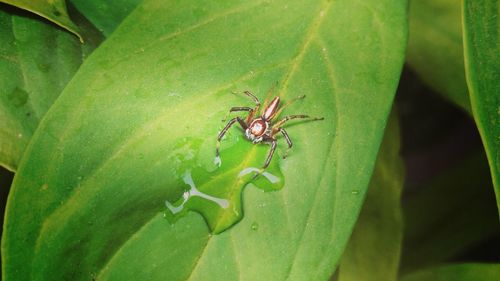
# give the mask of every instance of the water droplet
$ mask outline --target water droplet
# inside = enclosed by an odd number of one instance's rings
[[[254,230],[258,230],[259,226],[257,222],[253,222],[251,226],[251,229]]]
[[[213,197],[198,190],[192,178],[190,170],[187,170],[184,176],[183,181],[191,187],[189,190],[184,192],[182,197],[182,201],[180,205],[176,206],[167,201],[165,203],[167,207],[174,215],[182,211],[187,201],[196,196],[207,200],[215,203],[221,207],[221,208],[226,209],[229,207],[229,202],[225,199]]]
[[[351,194],[356,195],[360,194],[359,193],[359,191],[358,190],[355,190],[351,191]]]
[[[20,107],[24,105],[28,101],[29,95],[29,93],[22,89],[15,87],[7,96],[8,100],[16,107]]]
[[[180,140],[179,145],[172,157],[171,163],[176,167],[176,174],[184,190],[178,193],[178,200],[166,200],[165,204],[167,209],[165,216],[171,223],[175,223],[189,211],[196,211],[204,217],[212,233],[217,234],[229,228],[242,219],[243,214],[242,205],[242,192],[245,187],[250,184],[265,191],[273,191],[281,189],[284,185],[284,179],[279,166],[280,157],[274,158],[268,168],[264,170],[260,168],[263,164],[269,151],[269,146],[262,144],[255,145],[243,138],[228,137],[222,144],[220,157],[213,162],[201,159],[205,157],[213,158],[213,150],[209,153],[200,152],[201,140],[196,141],[187,139]],[[224,160],[224,165],[217,167],[218,162]]]
[[[220,167],[222,162],[220,156],[221,155],[217,156],[216,156],[214,160],[214,164],[219,167]]]

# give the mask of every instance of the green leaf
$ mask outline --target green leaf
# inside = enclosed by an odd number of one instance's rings
[[[400,141],[397,115],[393,112],[389,121],[385,136],[380,149],[374,172],[361,213],[340,263],[339,276],[339,281],[360,280],[368,281],[373,280],[397,280],[403,229],[401,208],[400,203],[403,184],[403,162],[399,155]]]
[[[93,0],[70,0],[75,7],[107,37],[111,34],[127,15],[131,13],[133,10],[142,0],[111,1]]]
[[[42,17],[56,24],[69,31],[78,37],[83,44],[83,38],[78,27],[70,18],[67,11],[65,0],[0,0],[0,2],[6,3],[25,10],[29,11]]]
[[[438,281],[446,281],[450,280],[457,281],[485,281],[498,280],[500,277],[500,264],[467,263],[446,265],[438,267],[427,269],[404,276],[403,281],[425,281],[429,280]]]
[[[96,45],[94,38],[88,26],[82,26],[82,30],[88,34],[89,41],[83,45],[73,36],[45,22],[28,17],[22,14],[10,14],[11,10],[7,9],[0,9],[0,25],[2,30],[0,37],[0,164],[10,170],[15,171],[30,139],[39,122],[49,108],[76,71],[84,59]]]
[[[168,2],[152,0],[141,4],[84,64],[39,127],[13,184],[3,239],[4,277],[20,279],[122,280],[126,279],[213,280],[317,280],[326,279],[334,269],[348,239],[364,198],[393,99],[403,62],[406,33],[405,1],[351,1],[267,2],[228,1],[214,2],[186,1]],[[271,95],[279,95],[285,102],[304,93],[308,97],[288,107],[283,115],[304,113],[324,117],[325,121],[296,123],[285,127],[295,143],[287,159],[280,159],[286,149],[285,141],[280,135],[278,151],[272,162],[283,172],[285,186],[279,191],[265,193],[249,184],[242,197],[244,217],[238,224],[218,235],[211,235],[201,216],[191,212],[172,225],[164,218],[165,201],[174,202],[188,188],[178,170],[182,162],[178,152],[186,151],[184,158],[203,168],[213,167],[217,132],[225,126],[221,121],[231,106],[253,106],[251,99],[230,93],[250,90],[262,100],[277,81],[278,85]],[[267,153],[268,146],[231,141],[242,133],[232,127],[230,136],[222,142],[222,165],[231,157],[263,164],[259,149]],[[234,153],[227,153],[235,144],[238,148]],[[192,177],[194,182],[208,179]]]
[[[482,241],[500,234],[500,227],[487,160],[484,151],[474,153],[425,185],[416,187],[414,192],[407,195],[403,210],[405,225],[403,252],[400,271],[405,274],[425,267],[437,265],[465,252]]]
[[[460,0],[415,0],[410,2],[409,10],[410,12],[408,51],[407,52],[407,61],[410,67],[417,73],[420,78],[434,90],[465,110],[470,112],[470,108],[465,77],[462,41]]]
[[[496,1],[489,1],[480,0],[476,1],[463,1],[463,13],[464,49],[467,79],[470,95],[470,99],[473,115],[484,145],[488,159],[497,199],[497,205],[500,213],[500,81],[500,56],[499,58],[500,50],[500,20],[498,16],[500,12],[500,2]]]

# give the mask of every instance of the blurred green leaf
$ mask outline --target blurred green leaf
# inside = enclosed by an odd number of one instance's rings
[[[89,35],[87,43],[82,45],[74,36],[38,19],[31,18],[22,13],[15,13],[7,6],[0,6],[0,25],[2,29],[0,37],[0,160],[1,165],[14,172],[33,133],[41,119],[76,71],[84,59],[97,44],[89,26],[82,26],[84,32]]]
[[[409,193],[403,205],[405,226],[404,243],[401,265],[401,272],[405,273],[417,270],[425,267],[434,266],[462,253],[484,240],[499,234],[500,230],[492,185],[487,162],[484,152],[477,152],[442,174],[428,184],[417,188],[413,193]]]
[[[470,113],[470,105],[467,90],[467,86],[465,78],[463,54],[461,23],[460,0],[416,0],[410,1],[409,12],[409,36],[407,56],[407,61],[411,68],[417,73],[420,78],[434,90],[453,102]]]
[[[497,198],[497,205],[500,213],[500,55],[500,21],[499,17],[500,9],[500,2],[496,0],[473,0],[475,1],[463,0],[463,22],[466,72],[469,89],[473,115],[480,133],[487,155]]]
[[[107,37],[111,34],[127,15],[131,13],[133,10],[142,0],[129,0],[113,1],[91,0],[70,0],[79,11],[81,13],[91,22]]]
[[[500,264],[467,263],[446,265],[438,267],[422,270],[403,277],[402,281],[426,281],[430,280],[435,281],[485,281],[500,280]]]
[[[403,183],[403,163],[399,153],[400,141],[397,115],[393,112],[389,121],[376,163],[375,168],[363,207],[347,247],[342,257],[339,272],[339,280],[344,281],[397,280],[403,228],[400,202]]]
[[[78,37],[83,44],[83,38],[78,27],[70,18],[67,11],[65,0],[0,0],[0,2],[6,3],[25,10],[29,11],[42,17],[62,27],[71,32]]]
[[[122,280],[134,279],[153,280],[283,280],[326,279],[335,268],[358,216],[371,175],[403,63],[406,33],[406,3],[402,1],[359,1],[269,2],[225,1],[221,2],[177,1],[166,5],[164,1],[152,0],[143,3],[131,14],[81,68],[38,129],[13,185],[3,239],[4,277],[21,279]],[[182,196],[186,186],[177,170],[185,158],[204,168],[213,166],[216,134],[224,125],[221,121],[231,106],[252,105],[250,100],[230,93],[249,89],[262,99],[277,80],[279,85],[272,94],[287,100],[306,93],[307,98],[289,107],[284,114],[303,113],[325,117],[324,121],[286,126],[294,145],[287,160],[280,159],[286,146],[282,137],[274,160],[284,174],[285,185],[281,191],[265,193],[255,188],[247,188],[243,195],[244,217],[241,222],[219,235],[210,235],[201,215],[190,213],[171,226],[163,217],[165,200],[173,201]],[[239,149],[231,155],[244,161],[262,160],[255,151],[269,149],[264,145],[238,144]],[[241,135],[235,127],[231,136],[223,143],[222,160],[224,164],[232,137]]]

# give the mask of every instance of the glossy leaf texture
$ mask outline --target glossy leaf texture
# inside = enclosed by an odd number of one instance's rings
[[[428,281],[426,280],[441,281],[455,280],[464,281],[485,281],[498,280],[500,277],[500,264],[463,263],[461,264],[454,264],[441,266],[422,270],[403,277],[401,281]]]
[[[28,11],[38,15],[58,25],[72,33],[77,36],[83,44],[83,38],[80,31],[78,27],[70,18],[67,11],[66,4],[65,0],[0,0],[0,2],[6,3],[14,6]]]
[[[142,0],[111,1],[91,0],[71,0],[71,2],[78,10],[81,13],[91,22],[107,37],[110,35],[129,13],[131,13],[134,9]]]
[[[16,170],[22,155],[29,141],[39,122],[74,74],[85,58],[95,46],[98,40],[94,35],[88,25],[81,27],[90,40],[83,45],[72,35],[41,19],[29,17],[28,13],[20,13],[3,5],[0,10],[0,25],[2,29],[0,36],[0,156],[0,164],[12,171]]]
[[[405,1],[264,1],[254,2],[240,1],[208,2],[151,0],[141,4],[84,64],[43,121],[14,180],[3,239],[4,277],[23,279],[122,280],[127,279],[168,280],[320,280],[328,278],[340,257],[357,217],[370,179],[403,62],[406,33]],[[316,122],[291,122],[285,127],[295,143],[287,159],[280,159],[286,149],[284,139],[280,136],[278,151],[273,160],[283,175],[285,186],[277,192],[262,192],[251,183],[245,188],[242,201],[244,216],[240,222],[219,235],[212,235],[200,214],[189,212],[172,225],[164,218],[165,202],[178,200],[188,187],[178,169],[185,159],[202,168],[213,169],[216,136],[225,123],[221,122],[231,106],[252,106],[253,102],[244,96],[230,93],[250,90],[263,101],[277,81],[271,95],[279,95],[285,102],[304,94],[308,96],[286,108],[282,115],[305,113],[326,118]],[[222,143],[222,166],[229,157],[263,164],[269,145],[251,145],[242,139],[242,132],[232,127],[231,133]],[[227,191],[232,192],[240,187],[235,185]],[[207,179],[193,177],[194,182]]]
[[[393,112],[389,121],[376,163],[375,168],[362,210],[346,249],[342,257],[339,269],[338,281],[376,280],[397,281],[403,234],[403,227],[402,212],[400,203],[403,184],[404,168],[402,160],[399,154],[400,140],[397,115]]]
[[[470,106],[464,69],[461,20],[460,0],[416,0],[414,1],[409,1],[409,35],[407,57],[407,61],[412,70],[416,72],[420,78],[434,90],[465,110],[470,112]]]
[[[500,2],[496,1],[489,1],[479,0],[477,1],[463,1],[463,20],[464,42],[464,51],[467,79],[469,89],[473,115],[484,145],[490,166],[490,168],[497,199],[497,205],[500,212],[500,81],[500,28],[499,30],[500,22],[499,16],[500,10]]]

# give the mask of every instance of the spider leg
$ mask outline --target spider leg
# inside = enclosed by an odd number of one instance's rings
[[[284,109],[288,106],[294,103],[295,101],[303,99],[307,96],[304,95],[303,95],[296,97],[288,101],[284,104],[281,107],[278,111],[277,110],[276,116],[279,116]]]
[[[257,97],[252,94],[252,93],[248,91],[244,91],[244,94],[252,98],[255,103],[255,107],[250,111],[248,116],[246,119],[246,123],[250,123],[251,119],[252,120],[256,111],[257,113],[261,105],[260,102]]]
[[[260,105],[260,103],[257,97],[250,92],[248,91],[244,91],[244,94],[250,97],[251,98],[252,98],[256,105],[256,107],[259,107]]]
[[[318,118],[316,117],[311,117],[307,115],[291,115],[284,117],[284,118],[276,123],[273,127],[279,128],[286,122],[293,119],[310,119],[311,121],[322,120],[325,118],[321,117]]]
[[[282,128],[279,128],[278,131],[281,132],[285,139],[288,145],[288,147],[283,156],[283,160],[284,159],[288,156],[288,153],[291,148],[293,144],[289,136],[286,131]]]
[[[257,113],[260,108],[261,104],[257,97],[250,92],[248,91],[244,91],[243,93],[249,97],[255,102],[255,106],[253,109],[249,107],[235,107],[231,108],[229,113],[228,113],[223,121],[225,121],[230,112],[237,111],[247,111],[250,113],[249,114],[246,119],[246,123],[250,123],[250,122],[253,118],[256,111]]]
[[[277,142],[275,138],[270,137],[265,139],[268,139],[266,140],[271,142],[271,147],[267,157],[264,165],[262,168],[262,169],[266,169],[269,165],[272,159],[272,158],[277,146]]]
[[[247,128],[247,126],[245,122],[239,117],[235,117],[229,121],[223,129],[219,134],[217,139],[216,150],[216,157],[219,157],[220,153],[219,154],[220,142],[221,140],[226,133],[232,125],[236,122],[238,122],[245,131]]]
[[[255,110],[250,107],[232,107],[222,120],[222,121],[226,121],[227,119],[227,118],[231,112],[247,111],[251,113],[248,114],[250,114]]]

